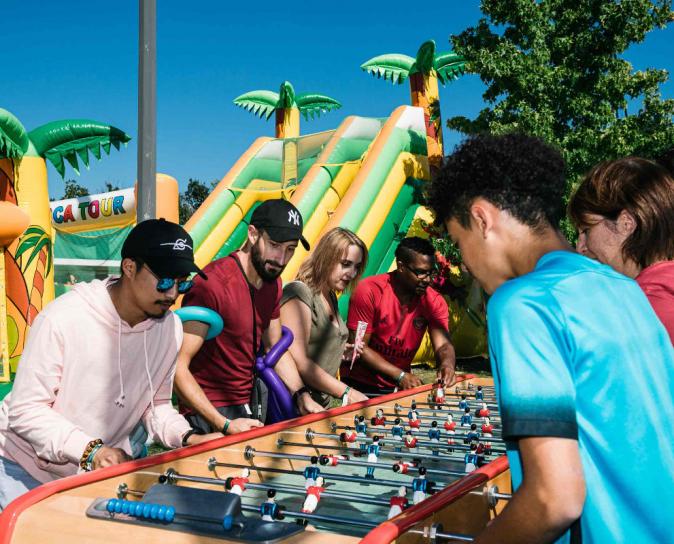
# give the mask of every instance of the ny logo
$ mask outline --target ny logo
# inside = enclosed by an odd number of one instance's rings
[[[294,210],[289,210],[288,213],[288,222],[299,226],[300,224],[300,216],[298,211]]]

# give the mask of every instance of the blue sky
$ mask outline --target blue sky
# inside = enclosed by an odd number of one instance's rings
[[[255,88],[276,90],[284,79],[291,81],[297,92],[316,91],[339,99],[344,108],[302,125],[302,133],[333,129],[347,115],[385,117],[401,104],[409,102],[408,84],[397,86],[372,78],[359,69],[361,63],[374,55],[397,52],[413,55],[424,40],[434,38],[440,50],[447,50],[449,37],[476,23],[480,16],[479,1],[434,2],[430,13],[414,9],[419,3],[394,1],[324,2],[301,3],[259,0],[253,4],[239,2],[158,0],[157,169],[177,178],[182,190],[190,177],[207,182],[221,178],[257,136],[273,134],[273,119],[266,122],[231,104],[233,97]],[[79,182],[97,193],[107,181],[128,188],[136,178],[138,9],[136,0],[122,0],[118,2],[3,0],[4,81],[0,91],[0,106],[12,111],[29,130],[49,121],[66,118],[90,118],[115,125],[134,137],[128,147],[83,170]],[[483,85],[475,75],[463,77],[441,90],[442,118],[460,114],[472,117],[482,108]],[[673,55],[674,27],[652,32],[644,43],[632,47],[625,56],[638,68],[653,66],[674,71]],[[60,197],[64,189],[59,174],[49,165],[50,195]],[[459,135],[445,132],[447,150],[459,141]],[[674,98],[674,83],[670,81],[663,88],[664,96]],[[65,178],[77,178],[68,165]]]

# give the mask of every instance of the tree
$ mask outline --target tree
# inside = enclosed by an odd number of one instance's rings
[[[421,45],[415,58],[402,54],[385,54],[370,59],[361,65],[362,69],[376,77],[388,80],[395,84],[401,84],[409,77],[412,105],[424,109],[427,137],[429,159],[433,165],[439,165],[442,159],[443,153],[442,131],[438,85],[438,81],[443,85],[457,78],[464,73],[465,63],[464,58],[453,52],[436,53],[436,44],[432,39]]]
[[[80,197],[87,196],[90,194],[87,188],[79,184],[73,179],[65,180],[65,190],[64,194],[61,199],[75,198]]]
[[[234,99],[234,104],[262,117],[269,119],[274,112],[276,113],[276,129],[275,134],[276,138],[290,138],[299,136],[299,118],[300,112],[306,120],[319,116],[321,112],[325,112],[340,108],[341,104],[336,100],[328,96],[314,93],[301,93],[296,95],[291,82],[285,81],[281,85],[278,93],[266,90],[256,90],[241,95]]]
[[[109,192],[116,191],[120,190],[120,187],[115,184],[111,183],[113,182],[106,181],[104,184],[104,189],[100,192]]]
[[[473,120],[460,116],[448,120],[448,127],[466,134],[520,131],[538,136],[560,148],[566,161],[569,191],[592,166],[598,162],[632,154],[653,157],[674,144],[674,100],[661,98],[660,87],[669,78],[666,71],[653,68],[635,71],[630,63],[621,56],[632,44],[642,42],[648,32],[673,20],[670,0],[583,0],[483,0],[481,6],[485,16],[473,27],[452,38],[455,51],[466,58],[468,71],[478,74],[487,87],[483,97],[488,106]]]
[[[198,180],[190,178],[188,182],[187,190],[180,194],[179,203],[179,220],[180,224],[185,224],[187,221],[205,200],[210,192],[210,189],[204,184]]]

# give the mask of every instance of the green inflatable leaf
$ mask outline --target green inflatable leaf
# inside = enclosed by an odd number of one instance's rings
[[[78,155],[81,157],[90,150],[96,158],[100,158],[100,146],[102,145],[109,155],[110,144],[119,149],[120,144],[126,144],[131,138],[121,130],[112,126],[89,120],[63,120],[48,123],[31,131],[28,135],[39,155],[47,159],[51,162],[62,177],[65,175],[64,158],[78,172]],[[88,167],[88,160],[82,159]]]
[[[291,108],[296,105],[295,98],[295,92],[293,87],[291,83],[285,80],[280,87],[279,94],[279,98],[275,108],[286,109]]]
[[[376,77],[391,81],[395,84],[399,84],[405,81],[409,75],[415,61],[412,57],[402,54],[385,54],[370,59],[361,65],[361,69],[371,74]]]
[[[247,110],[256,115],[269,119],[277,107],[279,100],[279,94],[275,92],[266,90],[258,90],[249,92],[243,94],[234,99],[234,104]]]
[[[341,108],[341,103],[334,99],[325,95],[313,93],[302,93],[296,96],[296,102],[300,112],[307,121],[311,115],[311,118],[318,117],[322,113],[324,113]]]
[[[0,158],[18,159],[22,157],[29,147],[29,138],[25,129],[19,120],[10,112],[4,109],[0,108]]]
[[[443,85],[457,78],[465,73],[465,66],[466,62],[464,57],[453,52],[447,52],[443,53],[440,53],[435,57],[434,66],[439,80]]]
[[[421,73],[425,75],[430,73],[434,66],[435,51],[436,47],[434,40],[429,40],[421,45],[418,51],[414,64],[410,70],[410,74]]]

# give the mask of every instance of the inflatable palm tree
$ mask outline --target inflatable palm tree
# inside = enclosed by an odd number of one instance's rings
[[[69,163],[78,173],[79,161],[89,167],[89,152],[100,160],[103,151],[109,155],[111,147],[118,148],[130,140],[129,136],[117,128],[90,120],[63,120],[49,123],[27,132],[19,120],[7,110],[0,109],[0,210],[0,243],[0,274],[0,310],[7,302],[5,311],[0,311],[0,381],[3,375],[7,376],[8,361],[14,367],[22,352],[28,329],[43,306],[54,297],[52,258],[52,232],[47,180],[46,159],[52,163],[62,177],[65,173],[65,162]]]
[[[270,118],[272,114],[276,111],[275,138],[291,138],[299,136],[299,118],[300,112],[306,120],[318,116],[323,113],[340,108],[341,104],[336,100],[328,96],[314,93],[302,93],[296,95],[293,87],[290,82],[286,81],[281,84],[279,93],[266,90],[258,90],[245,93],[234,99],[234,104],[266,119]]]
[[[431,163],[436,165],[440,163],[443,155],[442,132],[438,86],[438,81],[443,85],[457,78],[465,72],[465,59],[454,52],[436,53],[435,41],[431,40],[422,44],[415,58],[402,54],[387,54],[374,57],[361,65],[362,69],[376,77],[388,80],[395,84],[401,84],[409,77],[410,85],[412,106],[423,107],[425,116],[429,159]]]

